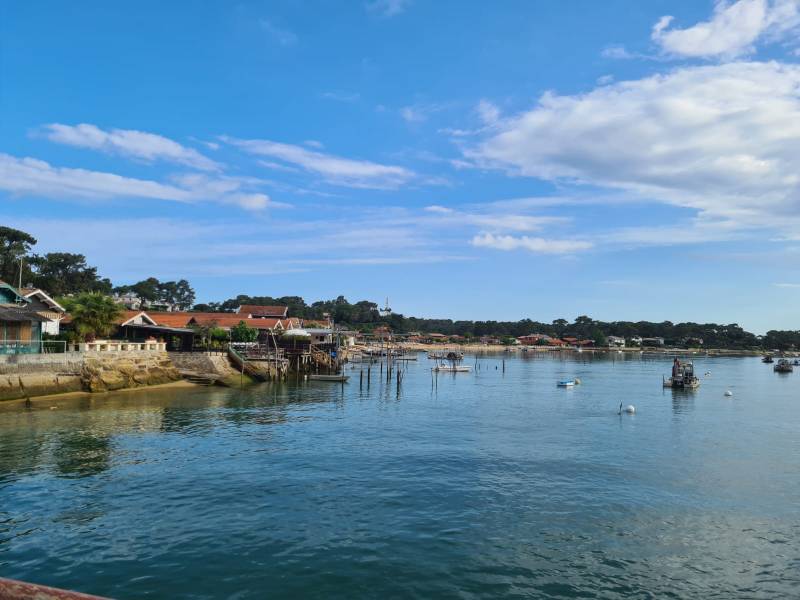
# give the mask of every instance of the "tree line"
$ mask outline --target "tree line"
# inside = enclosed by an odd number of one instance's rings
[[[61,298],[86,293],[96,293],[106,295],[132,293],[142,301],[151,303],[170,304],[182,310],[190,309],[195,300],[195,293],[187,280],[162,282],[152,277],[131,285],[114,286],[110,279],[99,276],[97,268],[89,265],[84,255],[66,252],[56,252],[37,254],[33,251],[37,243],[36,238],[26,232],[0,225],[0,279],[14,285],[30,286],[43,289],[53,297]]]
[[[429,319],[410,317],[397,313],[382,314],[377,304],[366,300],[350,303],[344,296],[308,303],[300,296],[283,296],[279,297],[239,295],[224,301],[194,304],[195,292],[186,279],[162,282],[152,276],[134,284],[114,286],[111,281],[98,275],[97,268],[88,265],[85,255],[65,252],[38,254],[32,251],[38,242],[31,234],[0,225],[0,279],[13,284],[19,283],[21,271],[23,284],[42,288],[52,296],[61,298],[86,293],[96,293],[102,295],[132,293],[143,301],[173,305],[178,309],[205,312],[233,312],[242,304],[288,306],[290,316],[306,319],[322,319],[328,315],[337,325],[367,332],[383,325],[398,333],[438,333],[470,339],[486,336],[508,338],[537,333],[558,337],[601,340],[607,336],[632,337],[662,337],[667,345],[679,345],[702,340],[705,347],[736,349],[759,348],[785,350],[800,347],[800,331],[770,331],[761,338],[745,330],[737,324],[652,322],[644,321],[633,322],[625,321],[602,322],[583,315],[571,322],[562,318],[548,323],[527,319],[517,321]]]

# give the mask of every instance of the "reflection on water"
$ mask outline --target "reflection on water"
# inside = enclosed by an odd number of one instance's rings
[[[660,383],[672,360],[647,356],[539,355],[530,352],[517,358],[507,355],[468,357],[474,373],[433,376],[425,359],[406,365],[401,387],[374,368],[368,383],[355,368],[348,386],[313,382],[228,389],[155,390],[0,406],[0,574],[117,597],[222,598],[299,597],[407,596],[432,597],[787,597],[797,595],[800,567],[800,448],[796,441],[799,379],[777,377],[755,359],[696,359],[699,372],[712,371],[697,391],[664,390]],[[584,382],[573,389],[556,388],[556,380],[577,376]],[[619,403],[636,405],[636,415],[617,415]]]

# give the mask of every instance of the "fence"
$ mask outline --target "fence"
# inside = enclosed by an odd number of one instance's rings
[[[30,340],[0,340],[0,355],[33,354],[62,353],[66,352],[67,348],[67,341],[59,340],[48,340],[44,341]]]

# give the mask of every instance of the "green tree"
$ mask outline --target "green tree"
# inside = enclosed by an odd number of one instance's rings
[[[116,321],[122,312],[122,308],[109,297],[99,293],[85,292],[77,296],[64,299],[65,307],[72,318],[72,325],[77,336],[81,339],[88,341],[92,341],[98,337],[105,337],[112,333],[116,326]]]
[[[231,328],[231,340],[235,342],[245,342],[249,343],[257,341],[258,336],[258,330],[254,328],[249,327],[244,321],[240,321],[237,325]]]
[[[226,330],[219,327],[213,327],[208,330],[208,339],[213,343],[221,344],[227,342],[229,339],[229,334]]]
[[[33,284],[44,290],[52,296],[60,296],[90,291],[107,292],[108,288],[107,280],[100,280],[97,275],[97,268],[88,266],[84,255],[61,252],[55,252],[32,258],[31,263],[34,268],[33,279]]]
[[[20,265],[20,259],[26,259],[33,246],[38,242],[34,237],[27,233],[10,227],[0,226],[0,279],[8,283],[16,285],[19,281]],[[23,273],[23,284],[26,283],[24,279],[28,276],[30,272],[28,268],[24,268]]]
[[[596,347],[601,347],[607,345],[607,338],[601,330],[597,329],[592,333],[592,338]]]

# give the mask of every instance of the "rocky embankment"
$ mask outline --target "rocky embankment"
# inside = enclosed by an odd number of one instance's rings
[[[33,355],[13,355],[0,357],[0,401],[71,392],[102,392],[168,383],[182,378],[166,352],[141,351],[137,352],[108,352],[93,354],[74,353]]]

